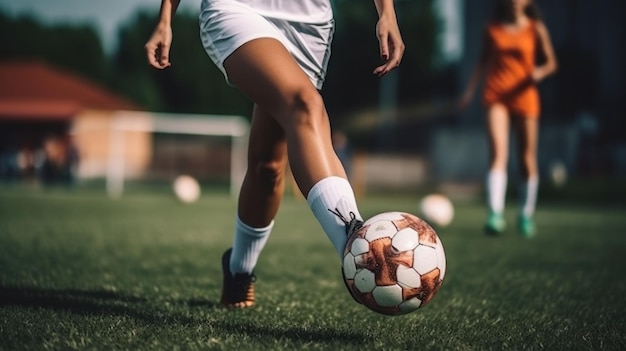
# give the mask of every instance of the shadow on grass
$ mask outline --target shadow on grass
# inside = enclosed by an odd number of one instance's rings
[[[257,323],[243,319],[240,314],[237,318],[229,318],[227,313],[225,318],[205,319],[206,314],[200,314],[196,317],[186,313],[160,309],[154,306],[158,301],[123,293],[104,290],[87,290],[71,289],[59,290],[29,287],[18,287],[0,286],[0,307],[13,306],[28,308],[39,308],[69,312],[80,315],[107,316],[122,316],[142,321],[148,325],[157,328],[162,328],[165,324],[174,327],[188,327],[192,328],[199,323],[207,323],[226,334],[244,334],[252,338],[260,340],[284,339],[299,342],[335,343],[340,342],[358,345],[374,337],[370,335],[353,330],[343,329],[339,330],[320,326],[314,327],[286,326],[282,323]],[[213,301],[197,299],[177,300],[173,303],[193,308],[199,308],[214,309],[222,307]],[[235,313],[242,311],[231,311]]]
[[[14,287],[0,286],[0,306],[18,306],[32,308],[42,308],[56,310],[63,310],[82,315],[103,315],[110,314],[131,316],[137,312],[127,306],[130,304],[142,304],[148,302],[145,298],[103,290],[82,290],[72,289],[58,290],[28,287]]]

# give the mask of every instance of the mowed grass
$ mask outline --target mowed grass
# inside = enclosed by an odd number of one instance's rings
[[[303,200],[287,197],[280,211],[273,234],[257,267],[257,306],[247,310],[225,310],[218,305],[221,283],[220,255],[230,245],[236,203],[224,192],[205,193],[198,203],[183,206],[166,192],[134,192],[113,202],[101,190],[37,191],[21,188],[0,189],[0,350],[90,349],[167,350],[211,349],[224,350],[409,350],[440,349],[482,350],[527,349],[568,350],[626,350],[626,207],[566,202],[540,203],[537,215],[539,235],[532,240],[523,240],[512,230],[500,238],[486,237],[481,232],[485,211],[481,203],[457,203],[454,223],[438,231],[446,249],[447,271],[443,286],[430,304],[412,314],[395,317],[378,315],[353,302],[341,280],[339,259]],[[417,211],[417,196],[380,197],[371,196],[361,200],[361,210],[366,217],[387,210]],[[509,220],[514,221],[514,208],[510,205]]]

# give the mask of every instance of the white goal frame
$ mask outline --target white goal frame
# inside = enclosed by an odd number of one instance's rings
[[[247,139],[250,127],[248,121],[241,116],[227,115],[209,115],[142,112],[137,111],[117,111],[112,117],[110,130],[109,151],[106,180],[106,187],[108,195],[112,198],[120,198],[124,193],[125,170],[125,132],[138,132],[179,134],[213,136],[226,136],[231,138],[231,147],[230,192],[233,197],[237,196],[247,168]]]

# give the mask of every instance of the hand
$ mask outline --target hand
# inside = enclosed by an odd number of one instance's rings
[[[380,18],[376,26],[376,34],[378,38],[380,50],[380,56],[383,61],[382,65],[375,68],[376,69],[372,72],[380,77],[383,76],[395,68],[400,64],[405,48],[395,16],[391,17],[388,16]]]
[[[545,76],[542,70],[541,70],[537,68],[533,70],[531,74],[531,78],[533,83],[539,83]]]
[[[145,45],[148,63],[152,66],[159,69],[163,69],[171,66],[171,62],[169,60],[169,55],[172,39],[172,32],[171,28],[168,24],[167,26],[158,26],[153,33],[151,37]]]

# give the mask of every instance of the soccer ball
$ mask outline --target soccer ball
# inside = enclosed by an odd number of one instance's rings
[[[446,196],[439,194],[430,194],[423,198],[420,203],[420,214],[429,222],[440,227],[444,227],[450,224],[454,216],[454,208],[452,202]]]
[[[549,174],[551,182],[554,186],[559,188],[564,186],[567,181],[567,168],[565,164],[560,160],[556,160],[551,163],[549,167]]]
[[[444,249],[441,241],[433,228],[422,219],[406,212],[386,212],[377,215],[364,222],[362,227],[349,238],[345,249],[342,268],[344,281],[353,298],[373,311],[387,315],[400,315],[415,311],[429,303],[441,286],[445,275],[446,263]]]
[[[198,200],[201,194],[201,189],[199,184],[196,179],[188,175],[181,175],[176,177],[173,184],[173,189],[174,193],[179,200],[184,203],[192,203]]]

